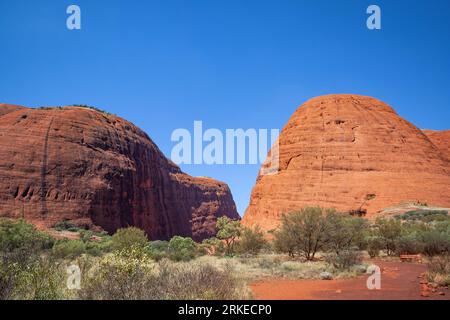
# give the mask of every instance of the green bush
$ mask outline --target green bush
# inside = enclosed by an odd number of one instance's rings
[[[68,220],[62,220],[64,221],[57,222],[53,227],[55,230],[60,231],[69,231],[76,232],[80,229],[77,226]]]
[[[423,253],[429,256],[434,256],[446,254],[450,253],[450,238],[449,234],[437,231],[438,230],[432,230],[423,233],[420,235],[421,239],[424,244]]]
[[[166,257],[168,257],[169,253],[169,242],[167,241],[162,241],[159,240],[155,241],[151,241],[148,247],[148,254],[153,260],[158,261]]]
[[[341,270],[348,269],[353,266],[361,264],[362,260],[362,256],[360,252],[357,248],[347,248],[342,250],[338,253],[335,252],[331,252],[326,255],[326,261],[332,265],[336,268]]]
[[[326,243],[326,238],[327,224],[326,215],[334,212],[334,210],[328,209],[324,209],[316,207],[304,208],[299,211],[284,215],[281,220],[281,226],[279,230],[275,232],[275,248],[280,251],[289,253],[292,257],[296,254],[308,260],[313,260],[317,252],[322,249]]]
[[[195,242],[191,238],[178,236],[174,236],[169,242],[168,246],[168,250],[170,259],[177,261],[186,261],[190,260],[194,258],[196,254],[196,247]]]
[[[26,269],[23,270],[20,276],[23,279],[17,287],[14,298],[24,300],[59,300],[65,298],[65,293],[66,275],[63,267],[49,256],[40,257],[28,265]]]
[[[440,221],[445,220],[449,220],[450,218],[448,215],[448,211],[442,210],[412,210],[414,211],[409,211],[401,215],[399,215],[395,216],[395,218],[403,220],[413,221],[418,220],[426,222],[430,222],[436,220]]]
[[[423,242],[419,239],[417,234],[415,233],[407,233],[405,234],[404,234],[396,240],[396,252],[398,255],[405,254],[418,254],[423,252],[425,247]]]
[[[216,236],[219,239],[224,241],[226,246],[225,253],[228,255],[232,255],[235,251],[235,244],[237,240],[241,234],[241,226],[240,221],[236,220],[232,220],[225,216],[221,216],[223,217],[218,218],[216,224],[217,233]]]
[[[254,228],[243,228],[239,239],[238,246],[238,252],[240,253],[256,255],[260,252],[267,242],[264,237],[264,234],[258,226]]]
[[[153,260],[145,254],[143,254],[142,247],[137,246],[133,246],[121,250],[117,250],[110,254],[103,256],[96,265],[83,273],[82,286],[78,296],[82,299],[97,300],[101,299],[112,300],[154,299],[158,295],[155,268]]]
[[[144,231],[138,228],[134,227],[129,227],[127,228],[118,229],[116,233],[112,237],[112,249],[120,251],[124,249],[128,249],[134,246],[141,247],[147,247],[149,243]]]
[[[164,259],[156,263],[146,255],[138,254],[133,254],[134,248],[115,252],[105,256],[94,266],[88,272],[84,272],[85,276],[82,281],[84,284],[79,292],[79,298],[83,299],[130,300],[151,300],[155,299],[167,300],[190,299],[188,300],[210,299],[241,299],[250,297],[241,282],[237,281],[232,271],[227,267],[221,270],[210,265],[199,265],[195,263],[174,263]]]
[[[49,257],[46,253],[53,245],[54,239],[37,230],[33,225],[29,224],[22,220],[14,221],[1,219],[0,222],[0,300],[11,299],[52,299],[60,297],[59,276],[61,275],[58,271],[56,265],[49,261]]]
[[[375,227],[376,231],[375,234],[380,240],[384,249],[385,249],[387,254],[391,256],[396,252],[396,245],[398,240],[401,236],[402,232],[402,222],[394,219],[388,219],[378,218],[375,222]]]
[[[86,253],[86,246],[84,242],[80,240],[69,240],[66,239],[62,240],[58,240],[53,247],[53,252],[54,256],[58,258],[62,258],[73,259],[85,253]]]
[[[54,239],[46,234],[37,230],[34,225],[29,224],[23,220],[15,221],[4,219],[0,219],[0,249],[2,253],[8,253],[16,250],[30,252],[39,252],[40,250],[49,249],[53,246]]]
[[[367,220],[362,218],[345,215],[344,214],[331,211],[325,217],[326,221],[325,238],[325,243],[324,248],[328,251],[335,252],[338,256],[341,251],[356,247],[362,249],[365,247],[365,243],[364,239],[368,225]]]
[[[366,249],[368,253],[371,258],[374,258],[379,256],[379,252],[383,249],[383,242],[381,238],[377,236],[368,236],[366,239]]]

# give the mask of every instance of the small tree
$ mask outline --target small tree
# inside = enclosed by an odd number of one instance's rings
[[[326,215],[334,211],[333,210],[318,208],[320,207],[310,207],[308,208],[304,208],[299,211],[288,214],[283,216],[280,230],[275,233],[277,247],[287,251],[290,255],[294,256],[296,253],[303,257],[309,261],[314,259],[315,255],[326,244],[326,234],[327,226]],[[286,240],[286,244],[281,243]]]
[[[238,247],[238,251],[242,253],[247,253],[257,255],[267,242],[264,237],[264,234],[258,226],[257,226],[253,228],[248,228],[244,227],[241,233],[241,237],[239,238]]]
[[[364,233],[368,226],[367,222],[364,218],[353,217],[337,213],[338,212],[330,212],[326,217],[327,222],[326,235],[326,248],[338,255],[343,251],[355,247],[359,248],[363,246]]]
[[[149,242],[146,236],[144,231],[138,228],[134,227],[129,227],[127,228],[123,228],[118,230],[112,237],[112,249],[120,251],[124,249],[128,249],[132,247],[138,247],[143,248],[148,246]]]
[[[376,230],[376,234],[381,240],[386,251],[388,255],[393,255],[396,251],[396,244],[402,233],[402,224],[400,221],[393,219],[386,219],[378,218],[375,224]]]
[[[238,238],[241,234],[241,226],[240,221],[236,220],[232,220],[225,216],[221,216],[223,217],[218,218],[216,223],[217,233],[216,237],[221,240],[224,240],[226,245],[226,255],[230,255],[234,253],[234,249],[235,243]]]
[[[383,243],[380,237],[373,235],[368,235],[365,240],[366,244],[366,248],[369,255],[372,258],[378,257],[379,255],[380,250],[384,248]]]
[[[196,247],[195,243],[192,239],[188,237],[174,236],[169,242],[168,249],[170,258],[176,261],[186,261],[190,260],[194,258],[196,253]]]

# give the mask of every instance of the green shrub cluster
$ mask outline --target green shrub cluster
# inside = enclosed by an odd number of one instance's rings
[[[0,300],[9,299],[58,299],[62,297],[62,289],[63,280],[61,272],[59,272],[59,266],[51,257],[48,253],[54,244],[54,240],[47,235],[37,230],[34,226],[29,224],[22,220],[16,221],[4,220],[3,218],[0,222]]]
[[[409,221],[412,220],[418,220],[426,222],[437,221],[443,221],[450,220],[450,216],[448,215],[448,211],[442,210],[412,210],[414,211],[409,211],[403,214],[394,216],[396,219]]]
[[[362,218],[354,217],[337,213],[335,210],[316,207],[302,209],[283,216],[279,230],[275,232],[274,245],[277,251],[287,253],[292,257],[298,256],[308,261],[313,261],[319,251],[326,252],[326,257],[328,262],[338,268],[347,268],[361,261],[359,251],[364,244],[364,233],[367,228],[367,222]]]

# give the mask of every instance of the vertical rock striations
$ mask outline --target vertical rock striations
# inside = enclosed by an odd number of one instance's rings
[[[44,227],[50,227],[59,221],[67,219],[90,227],[99,226],[110,233],[124,226],[137,226],[145,230],[151,239],[166,239],[174,235],[192,236],[196,241],[215,234],[215,218],[225,215],[235,219],[239,218],[230,190],[226,184],[212,179],[192,177],[184,173],[173,163],[167,159],[147,135],[133,124],[118,117],[84,107],[45,108],[34,109],[2,104],[0,110],[0,216],[18,218],[22,217]]]
[[[363,209],[367,210],[368,216],[373,216],[381,209],[406,201],[418,201],[450,207],[450,159],[448,151],[449,135],[444,133],[427,133],[428,137],[420,130],[399,116],[391,107],[376,99],[357,95],[329,95],[312,99],[297,109],[283,129],[279,137],[280,167],[276,175],[259,175],[252,193],[250,202],[243,219],[244,224],[259,224],[266,229],[276,228],[281,214],[306,206],[316,206],[331,207],[344,211]]]

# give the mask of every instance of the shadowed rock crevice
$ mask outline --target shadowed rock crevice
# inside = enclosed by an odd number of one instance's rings
[[[53,116],[50,120],[44,139],[43,156],[41,169],[40,184],[41,189],[40,190],[40,207],[41,205],[40,212],[41,215],[44,220],[48,213],[48,210],[46,202],[47,200],[48,187],[46,179],[47,175],[48,159],[48,153],[49,133],[54,119]]]

